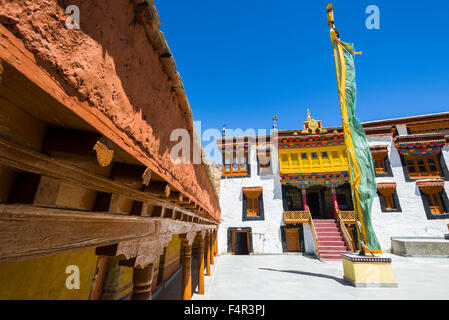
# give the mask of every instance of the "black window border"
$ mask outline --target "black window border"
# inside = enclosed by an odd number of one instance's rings
[[[440,167],[442,171],[442,177],[444,181],[449,181],[449,170],[447,165],[444,159],[442,151],[437,155],[437,159],[439,162]],[[400,158],[405,180],[407,182],[413,182],[420,179],[424,179],[422,178],[410,178],[407,166],[406,165],[405,159],[404,155],[400,154]]]
[[[375,171],[375,177],[394,177],[392,170],[391,165],[388,154],[387,154],[385,158],[384,159],[385,166],[387,171],[386,173],[376,173]],[[373,160],[374,162],[374,157]]]
[[[443,189],[440,193],[441,199],[442,197],[443,207],[446,213],[436,215],[431,213],[429,205],[426,194],[418,187],[421,197],[426,215],[428,220],[441,219],[448,219],[449,217],[449,199],[446,192],[444,188]]]
[[[263,196],[263,190],[261,193],[259,197],[259,216],[247,216],[247,198],[243,191],[242,192],[242,217],[242,221],[264,221],[265,219],[264,215]]]
[[[384,201],[382,193],[379,191],[377,191],[381,208],[381,211],[387,213],[402,212],[402,209],[400,205],[399,199],[397,194],[397,190],[395,190],[393,194],[393,198],[396,208],[394,209],[386,209],[385,201]]]
[[[443,151],[438,154],[437,158],[439,161],[440,166],[442,170],[443,176],[444,181],[449,181],[449,170],[446,162],[443,155]]]

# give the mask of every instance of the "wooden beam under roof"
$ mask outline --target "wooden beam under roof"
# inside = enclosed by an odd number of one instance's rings
[[[189,192],[181,183],[156,164],[154,160],[124,132],[116,129],[109,118],[99,110],[89,105],[87,101],[81,100],[75,95],[69,95],[54,78],[39,65],[34,55],[26,48],[21,40],[16,37],[4,26],[0,25],[1,44],[0,49],[0,58],[4,61],[5,69],[3,80],[4,85],[0,86],[0,96],[5,96],[3,89],[7,88],[11,94],[10,100],[20,103],[20,108],[51,125],[97,133],[105,136],[118,147],[113,159],[126,163],[149,166],[157,174],[161,176],[177,190],[184,192]],[[219,208],[217,198],[214,198],[210,209],[218,212]],[[210,213],[210,217],[214,222],[218,220]],[[194,197],[194,195],[186,193],[190,198]],[[22,94],[27,91],[27,95]]]
[[[114,163],[111,172],[111,179],[125,183],[127,183],[148,186],[151,180],[152,172],[148,167],[142,166],[119,163]]]
[[[145,202],[155,205],[177,210],[185,213],[191,215],[187,210],[165,199],[159,198],[150,194],[151,193],[141,191],[128,185],[100,176],[77,167],[60,160],[54,159],[40,153],[21,146],[3,138],[0,138],[0,164],[16,169],[43,175],[60,179],[64,179],[64,181],[74,183],[87,188],[103,192],[120,194],[134,200]]]
[[[8,262],[61,253],[80,249],[112,245],[119,243],[134,243],[139,246],[142,242],[149,242],[187,232],[195,232],[205,229],[215,228],[216,226],[187,223],[178,220],[118,215],[106,213],[84,212],[58,209],[44,208],[22,205],[0,205],[0,263]],[[129,249],[126,253],[127,258],[133,258],[133,249]]]

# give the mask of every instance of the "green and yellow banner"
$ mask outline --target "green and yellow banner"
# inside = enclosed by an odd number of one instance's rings
[[[356,90],[354,58],[355,52],[352,44],[345,43],[339,40],[337,30],[331,30],[331,37],[333,46],[337,77],[337,81],[342,119],[345,141],[350,167],[350,173],[353,197],[354,202],[359,239],[364,252],[381,253],[381,249],[371,223],[371,211],[373,200],[377,190],[373,160],[369,147],[364,129],[355,115],[356,101]]]

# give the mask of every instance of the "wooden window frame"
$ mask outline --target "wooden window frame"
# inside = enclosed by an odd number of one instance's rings
[[[391,184],[384,185],[382,184],[378,184],[378,195],[381,207],[382,212],[402,212],[401,206],[400,205],[398,196],[396,190],[396,184],[391,183]]]
[[[377,174],[384,174],[388,173],[387,170],[386,164],[385,162],[385,158],[380,158],[382,159],[377,158],[373,158],[374,162],[374,167],[376,175]]]
[[[260,196],[251,197],[247,196],[247,202],[246,213],[247,217],[258,217],[260,214],[259,198]]]
[[[388,147],[386,146],[373,146],[370,148],[373,161],[373,163],[376,177],[393,177],[393,173],[392,172],[391,167],[388,156]]]
[[[429,209],[430,214],[433,215],[438,216],[447,213],[445,209],[444,202],[442,195],[444,189],[443,185],[433,185],[435,186],[429,185],[431,186],[420,186],[420,191],[423,193],[427,200],[427,205]]]
[[[428,178],[443,177],[443,173],[441,165],[437,153],[432,155],[410,156],[404,156],[404,165],[406,166],[409,178],[412,179]],[[429,164],[429,159],[434,160],[434,166],[436,167],[436,171],[429,170],[432,165]],[[425,167],[426,171],[420,171],[421,167]],[[423,164],[418,163],[419,160],[423,160]],[[410,160],[414,162],[413,164],[409,164]],[[415,169],[411,171],[411,168]]]
[[[430,212],[435,215],[444,214],[445,212],[442,199],[441,196],[441,192],[436,192],[438,193],[426,193],[427,199],[429,204]]]
[[[248,151],[244,151],[243,155],[246,162],[246,169],[242,169],[242,165],[238,160],[236,165],[234,162],[234,159],[238,159],[237,156],[236,152],[234,152],[231,159],[232,159],[232,163],[230,164],[226,164],[226,160],[227,158],[225,153],[223,153],[223,158],[222,175],[225,176],[245,176],[249,175],[249,168],[250,168]],[[230,165],[230,170],[226,170],[226,165]],[[235,165],[239,166],[237,170],[234,169],[234,165]]]
[[[263,191],[262,187],[252,187],[248,188],[242,188],[243,197],[242,206],[243,204],[242,213],[242,221],[247,221],[264,220],[263,197]]]
[[[374,171],[376,175],[376,177],[380,177],[393,176],[388,159],[388,147],[384,146],[372,147],[371,150],[371,154],[373,158]]]
[[[420,191],[421,196],[423,203],[424,209],[428,220],[437,219],[449,219],[449,199],[446,193],[444,186],[444,181],[440,180],[430,181],[423,181],[418,180],[416,183]],[[435,207],[435,198],[430,194],[437,194],[438,198],[436,199],[437,204]],[[442,204],[442,208],[440,207]]]

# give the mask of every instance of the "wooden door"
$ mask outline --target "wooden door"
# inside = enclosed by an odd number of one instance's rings
[[[287,252],[300,252],[300,251],[299,229],[299,228],[288,228],[284,229],[285,235]]]

